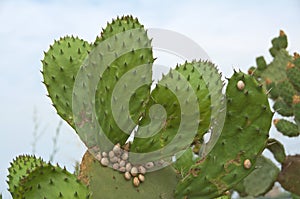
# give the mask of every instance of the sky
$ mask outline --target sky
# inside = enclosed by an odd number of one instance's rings
[[[289,45],[288,49],[291,53],[300,50],[300,0],[233,1],[204,1],[190,0],[184,1],[168,0],[164,1],[158,0],[131,0],[103,1],[89,0],[85,1],[59,0],[54,1],[42,0],[0,0],[0,6],[0,103],[1,148],[0,169],[0,190],[5,198],[10,198],[6,183],[7,168],[14,157],[20,154],[32,154],[33,148],[35,125],[37,124],[37,133],[41,134],[36,143],[35,154],[42,157],[48,161],[53,149],[53,141],[60,119],[51,105],[50,99],[46,97],[47,92],[42,83],[42,76],[39,72],[42,66],[40,61],[43,57],[43,51],[47,51],[54,40],[66,35],[74,35],[91,42],[95,39],[107,22],[116,17],[129,14],[139,18],[146,28],[164,28],[180,33],[191,39],[201,46],[209,56],[212,62],[217,64],[224,77],[230,77],[234,68],[246,72],[249,67],[255,64],[255,57],[265,55],[267,62],[271,60],[268,50],[271,45],[271,39],[279,34],[280,29],[284,30],[288,36]],[[80,160],[86,148],[71,128],[64,121],[57,139],[58,152],[53,161],[66,166],[72,172],[75,162]],[[290,139],[284,138],[273,129],[271,135],[286,143],[287,153],[292,154],[299,152],[295,147],[300,142],[300,138]],[[159,52],[154,53],[163,57],[157,59],[157,63],[168,65],[175,64],[168,58],[163,59],[164,54]],[[33,118],[35,114],[37,123]]]

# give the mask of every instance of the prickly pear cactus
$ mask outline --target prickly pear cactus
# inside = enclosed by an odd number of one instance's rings
[[[11,164],[10,168],[8,169],[9,173],[8,178],[9,191],[15,199],[16,195],[16,190],[19,185],[21,180],[29,175],[29,173],[36,169],[36,168],[47,164],[41,159],[34,156],[23,155],[16,157],[16,158]]]
[[[36,198],[34,197],[41,198],[58,198],[62,197],[69,198],[89,198],[90,194],[88,188],[78,181],[76,177],[68,172],[64,169],[50,165],[45,165],[47,166],[39,167],[29,174],[27,178],[24,179],[20,185],[17,190],[17,198]]]
[[[211,97],[217,98],[220,94],[216,95],[214,92],[221,92],[222,87],[214,91],[212,86],[208,87],[207,78],[212,78],[216,86],[222,84],[219,73],[215,74],[210,68],[214,68],[212,64],[202,62],[186,63],[169,72],[157,85],[155,89],[150,93],[150,89],[152,82],[152,63],[154,59],[152,55],[151,41],[148,37],[143,25],[136,19],[130,16],[118,18],[107,24],[101,34],[91,46],[82,40],[67,37],[56,42],[45,55],[43,71],[46,86],[54,105],[61,116],[74,127],[88,148],[103,148],[103,137],[107,138],[113,144],[119,143],[123,145],[136,125],[140,125],[130,149],[134,153],[140,153],[153,152],[165,148],[173,139],[180,127],[182,131],[196,133],[180,146],[169,147],[172,152],[164,151],[164,157],[155,154],[151,155],[158,159],[174,156],[174,148],[178,151],[187,148],[194,137],[197,142],[202,139],[203,134],[207,131],[214,116],[216,117],[219,104],[217,99],[212,106]],[[81,106],[80,104],[89,103],[87,99],[88,93],[82,95],[81,90],[95,91],[95,100],[90,101],[90,109],[83,105],[83,109],[74,114],[74,109]],[[161,104],[166,112],[166,118],[153,118],[154,104]],[[93,74],[100,74],[99,81],[94,88],[90,87],[87,79],[93,79]],[[82,69],[88,78],[78,83],[83,85],[79,91],[76,83]],[[94,118],[98,119],[96,125],[101,126],[100,129],[84,128],[91,123],[96,122]],[[59,74],[61,79],[68,79],[68,84],[54,81]],[[103,60],[111,56],[115,57],[108,65]],[[210,77],[204,77],[205,73],[200,70],[206,70],[210,73]],[[193,128],[185,128],[179,123],[186,123],[186,126],[193,126]],[[87,48],[84,60],[82,46]],[[135,82],[140,87],[135,87],[127,82]],[[188,110],[181,110],[183,106],[188,107]],[[84,96],[81,103],[78,96]],[[66,53],[62,45],[69,50]],[[95,113],[90,113],[94,106]],[[197,123],[193,124],[192,116]],[[56,82],[61,88],[57,89]],[[67,68],[62,70],[61,65]],[[78,116],[80,119],[74,122]],[[59,96],[66,96],[65,99]],[[98,63],[98,67],[93,67]],[[74,45],[76,49],[72,49]],[[135,161],[143,161],[139,159]]]
[[[215,65],[207,61],[198,61],[186,62],[169,71],[152,90],[152,65],[154,61],[150,39],[144,27],[137,19],[130,16],[123,16],[107,24],[95,41],[91,44],[77,37],[64,37],[54,42],[44,56],[42,73],[48,93],[59,115],[74,128],[88,149],[81,164],[80,180],[89,186],[90,190],[64,169],[44,163],[40,166],[30,166],[30,172],[24,174],[24,170],[17,171],[13,168],[9,171],[17,173],[16,178],[10,173],[10,188],[17,198],[90,198],[190,198],[229,198],[228,191],[253,171],[257,160],[267,143],[268,134],[273,114],[270,110],[265,89],[253,77],[240,72],[234,72],[228,83],[225,97],[222,91],[224,83]],[[284,37],[273,41],[272,55],[280,57],[277,62],[291,61],[289,56],[281,49],[285,48]],[[277,96],[285,103],[290,102],[296,105],[300,100],[294,94],[294,89],[283,93],[278,91]],[[263,72],[269,70],[263,59],[258,59],[260,74],[259,78],[265,77]],[[295,77],[290,74],[285,76],[293,81],[288,88],[298,89],[299,84]],[[212,133],[208,143],[203,143],[203,136],[207,133]],[[129,135],[135,133],[134,139],[128,142]],[[297,65],[300,61],[294,60],[293,65]],[[278,87],[285,87],[288,83],[284,83]],[[299,119],[298,112],[292,112]],[[18,176],[23,176],[20,181]],[[273,144],[271,149],[275,151]]]
[[[287,37],[283,31],[280,31],[280,35],[272,40],[272,47],[269,51],[274,58],[270,64],[266,64],[263,57],[257,58],[257,67],[251,67],[248,72],[251,74],[264,84],[268,90],[269,98],[274,101],[273,109],[283,117],[274,119],[273,123],[278,131],[284,135],[290,137],[294,137],[299,136],[300,132],[300,89],[299,85],[300,79],[300,58],[299,54],[295,52],[292,57],[286,49],[287,47]],[[300,176],[294,169],[295,164],[297,161],[297,156],[294,157],[290,156],[286,156],[283,145],[275,139],[270,139],[265,147],[273,153],[276,160],[282,164],[282,170],[279,175],[278,180],[285,189],[297,194],[299,194],[297,186],[297,183]]]
[[[262,82],[267,81],[276,82],[278,81],[286,78],[286,74],[281,71],[285,71],[287,63],[292,60],[292,58],[288,53],[286,50],[287,46],[287,38],[284,32],[280,30],[280,35],[272,40],[272,46],[269,51],[274,58],[274,60],[268,65],[265,60],[262,56],[257,58],[256,61],[257,67],[251,67],[248,71],[248,73],[254,75],[257,79],[261,79]]]
[[[90,194],[88,188],[79,181],[77,179],[75,175],[69,173],[65,168],[63,169],[58,166],[54,166],[49,163],[46,163],[42,160],[33,156],[19,156],[14,160],[9,169],[8,183],[10,188],[9,189],[14,199],[39,198],[63,198],[61,197],[70,198],[89,198]]]
[[[273,108],[276,112],[285,117],[293,117],[294,122],[287,118],[275,119],[274,124],[278,131],[282,133],[287,136],[292,137],[298,136],[300,132],[300,87],[300,58],[299,54],[295,53],[292,57],[286,49],[287,47],[287,37],[283,31],[280,31],[280,35],[272,40],[272,48],[269,50],[274,59],[270,64],[266,64],[266,63],[263,57],[258,57],[256,61],[258,67],[251,67],[248,72],[254,76],[260,81],[265,84],[266,87],[269,91],[269,96],[274,102]]]
[[[227,102],[227,113],[223,130],[217,142],[211,152],[204,158],[196,160],[189,170],[188,174],[181,179],[176,188],[176,198],[213,198],[221,195],[244,178],[253,171],[256,160],[263,150],[268,138],[268,132],[270,127],[273,114],[270,110],[267,97],[264,90],[261,85],[257,83],[253,77],[240,73],[235,72],[233,76],[229,80],[226,92]]]

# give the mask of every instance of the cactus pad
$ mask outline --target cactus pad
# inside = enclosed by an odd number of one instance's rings
[[[204,80],[199,71],[203,70],[208,65],[203,62],[195,62],[191,63],[186,63],[179,66],[172,70],[159,81],[155,89],[152,91],[151,96],[152,103],[148,103],[147,112],[148,114],[150,109],[154,104],[158,104],[162,105],[167,115],[158,132],[152,136],[148,136],[147,138],[139,138],[139,136],[143,137],[143,136],[154,132],[155,128],[151,129],[151,126],[144,128],[137,132],[137,136],[132,145],[132,150],[138,152],[151,152],[163,148],[170,143],[177,134],[181,134],[183,140],[184,134],[188,134],[190,132],[196,132],[191,137],[192,139],[185,146],[181,146],[183,149],[191,144],[195,136],[201,138],[208,129],[210,122],[210,117],[211,111],[209,107],[211,103],[210,100],[209,91]],[[183,122],[187,128],[183,131],[182,124]],[[178,149],[181,147],[177,144]]]
[[[253,196],[255,197],[264,195],[266,193],[271,190],[275,182],[280,171],[272,161],[268,159],[263,156],[259,156],[257,159],[256,166],[255,164],[256,169],[252,172],[237,185],[234,189],[239,192],[240,196]]]
[[[56,109],[58,114],[74,128],[73,114],[72,109],[72,102],[73,88],[75,80],[77,73],[83,62],[86,58],[91,48],[89,43],[77,37],[73,37],[66,36],[54,42],[54,44],[50,46],[50,48],[45,54],[43,61],[43,70],[42,72],[44,80],[44,83],[48,91],[49,96],[53,103],[53,105]]]
[[[37,167],[34,171],[30,172],[26,178],[22,179],[16,191],[16,198],[20,198],[24,199],[29,198],[73,198],[90,198],[90,194],[88,188],[76,179],[76,176],[71,174],[64,169],[56,167],[49,164],[48,165]]]
[[[21,180],[29,175],[30,172],[36,169],[36,168],[46,164],[42,159],[38,158],[37,158],[34,156],[23,155],[16,157],[16,159],[11,163],[11,167],[7,170],[9,171],[8,180],[9,190],[13,197],[17,196],[16,195],[15,190],[19,185]]]
[[[130,181],[126,181],[123,173],[119,173],[108,167],[104,167],[95,159],[87,152],[84,156],[82,161],[81,166],[80,178],[87,183],[88,183],[93,196],[92,198],[98,199],[99,198],[113,199],[118,198],[131,198],[160,199],[168,199],[173,198],[173,194],[178,180],[175,172],[171,167],[167,167],[163,169],[148,173],[145,174],[145,182],[141,183],[136,189]]]
[[[141,24],[137,20],[130,17],[124,17],[115,20],[106,27],[101,34],[101,38],[97,38],[95,45],[97,45],[101,48],[96,49],[103,57],[108,56],[110,52],[115,52],[115,58],[101,75],[101,77],[97,87],[95,104],[98,121],[102,129],[106,135],[113,144],[119,143],[123,145],[131,132],[138,122],[143,112],[143,107],[150,95],[150,88],[152,76],[151,68],[154,60],[152,54],[151,42],[148,37],[146,32]],[[101,46],[107,44],[105,51]],[[135,87],[137,85],[140,87]]]
[[[270,138],[272,139],[268,139],[268,141],[266,147],[266,148],[272,152],[275,158],[278,162],[283,163],[286,157],[284,146],[277,140],[275,139]]]
[[[211,198],[219,196],[236,184],[245,177],[253,170],[256,159],[260,155],[263,150],[267,140],[273,114],[270,110],[266,94],[262,87],[256,82],[254,78],[241,73],[235,73],[230,79],[226,90],[227,104],[227,113],[223,130],[214,147],[208,155],[202,159],[196,161],[194,166],[192,166],[189,172],[179,183],[176,190],[176,198]],[[245,87],[241,90],[237,88],[237,82],[241,80],[245,83]]]

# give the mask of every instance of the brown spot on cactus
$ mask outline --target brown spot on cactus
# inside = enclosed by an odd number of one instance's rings
[[[267,86],[268,85],[272,83],[271,79],[267,78],[265,78],[265,82]]]
[[[297,104],[300,103],[300,96],[298,95],[294,95],[293,98],[293,104]]]
[[[226,192],[224,191],[228,190],[228,185],[220,180],[216,179],[210,180],[211,184],[212,183],[217,187],[219,188],[217,189],[221,191],[219,192]]]
[[[274,126],[275,125],[279,122],[280,119],[274,119],[273,122]]]
[[[129,151],[130,149],[130,142],[126,143],[124,146],[123,144],[123,148],[125,151]]]
[[[280,30],[280,36],[285,36],[286,35],[284,31],[282,30]]]
[[[292,68],[296,66],[291,62],[288,62],[286,68],[287,70]]]
[[[236,158],[228,161],[226,163],[224,166],[224,168],[227,173],[231,171],[228,170],[228,168],[231,164],[235,164],[233,165],[239,166],[241,162],[241,155],[244,153],[242,152],[241,152],[237,154]]]
[[[255,70],[255,69],[256,68],[252,67],[250,69],[249,67],[248,73],[249,75],[253,75],[253,74]]]
[[[296,52],[294,52],[294,57],[293,55],[294,60],[300,58],[300,55]]]
[[[78,179],[84,183],[84,184],[89,185],[90,182],[88,174],[88,168],[91,163],[92,165],[93,160],[93,157],[91,153],[90,152],[86,152],[83,157],[82,160],[81,164],[80,165],[80,171],[78,177]]]
[[[200,171],[200,169],[196,168],[194,168],[190,170],[190,173],[195,177],[197,177],[199,175]]]

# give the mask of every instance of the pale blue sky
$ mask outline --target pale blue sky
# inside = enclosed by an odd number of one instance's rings
[[[213,62],[217,64],[225,76],[230,76],[233,68],[240,68],[244,71],[255,62],[255,57],[263,55],[270,61],[268,50],[271,38],[278,35],[280,28],[285,31],[289,39],[289,50],[293,52],[300,49],[300,0],[231,1],[185,1],[139,0],[99,1],[94,0],[84,1],[66,1],[58,0],[54,1],[38,0],[7,1],[3,0],[0,3],[0,69],[1,113],[0,118],[1,134],[0,185],[0,192],[4,192],[4,198],[10,198],[6,191],[7,186],[5,182],[9,163],[15,156],[24,153],[31,153],[32,149],[33,133],[34,124],[32,119],[34,110],[36,107],[41,131],[45,127],[45,131],[37,145],[37,154],[48,160],[52,149],[52,141],[59,118],[46,95],[46,90],[41,83],[42,77],[39,71],[41,67],[40,61],[43,57],[43,53],[54,40],[67,34],[73,34],[91,42],[110,19],[120,15],[131,14],[139,18],[146,28],[164,28],[179,32],[196,41],[208,54]],[[59,140],[59,152],[54,160],[66,166],[71,170],[76,160],[80,160],[85,148],[73,131],[64,123]],[[288,153],[296,153],[295,145],[300,143],[299,139],[289,139],[279,138],[289,143],[287,149]],[[278,137],[279,133],[273,132],[273,136]],[[161,58],[158,62],[166,64]]]

